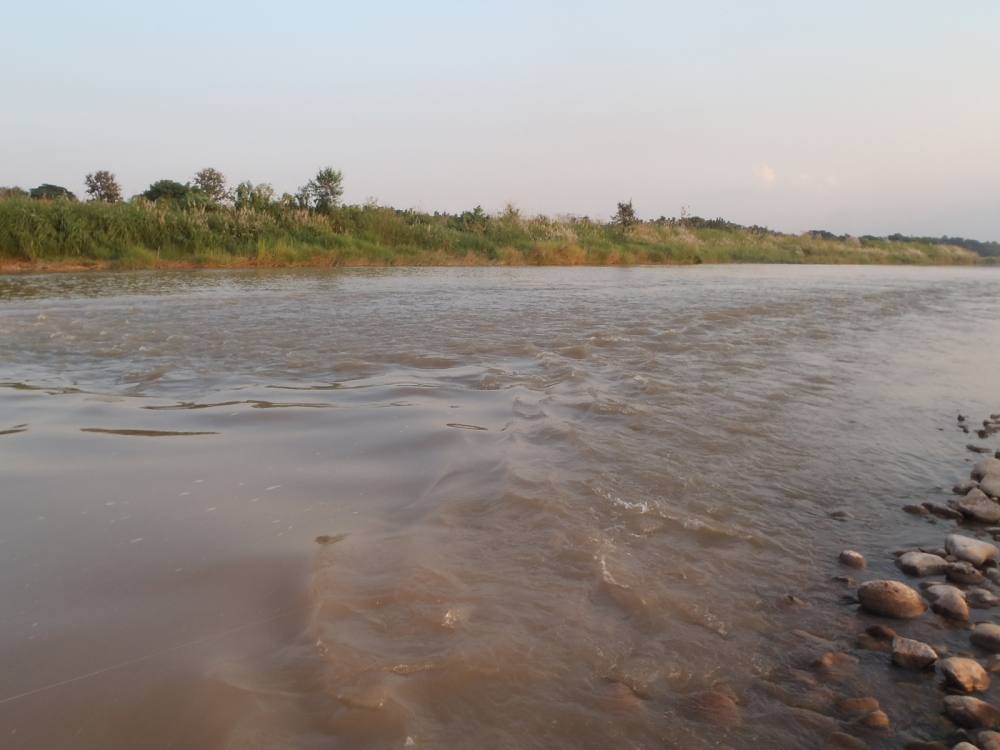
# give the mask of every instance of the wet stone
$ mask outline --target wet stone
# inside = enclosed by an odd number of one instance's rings
[[[909,504],[902,507],[903,511],[912,515],[925,516],[929,515],[930,511],[925,507],[921,505]]]
[[[887,714],[881,710],[876,710],[862,718],[859,722],[862,725],[874,729],[887,729],[891,726],[891,722]]]
[[[878,624],[867,627],[865,632],[875,638],[886,640],[891,640],[897,636],[896,631],[892,628],[885,625]]]
[[[969,620],[969,608],[962,591],[953,586],[945,584],[941,584],[928,587],[927,594],[932,602],[931,607],[934,612],[949,619],[964,622]]]
[[[958,726],[968,729],[995,729],[1000,723],[1000,710],[985,701],[969,696],[958,696],[952,695],[944,697],[945,711],[946,715]]]
[[[830,652],[824,654],[812,664],[822,676],[835,681],[843,681],[855,673],[859,660],[855,656],[842,652]]]
[[[978,487],[978,482],[971,480],[964,480],[960,482],[953,487],[953,492],[956,494],[964,495],[973,489]]]
[[[839,558],[840,563],[849,567],[857,569],[863,569],[866,565],[866,560],[862,554],[853,550],[845,550],[840,553]]]
[[[947,688],[967,693],[979,692],[987,690],[991,682],[989,676],[985,669],[974,659],[959,657],[949,657],[938,662],[938,669]]]
[[[966,591],[966,600],[970,608],[979,609],[990,609],[1000,605],[1000,597],[997,597],[993,592],[983,588],[974,588]]]
[[[1000,652],[1000,626],[990,623],[981,623],[976,625],[970,636],[970,640],[972,644],[982,649],[995,653]]]
[[[943,519],[956,520],[962,520],[963,518],[962,514],[955,509],[939,505],[929,502],[925,502],[921,504],[927,509],[929,513]]]
[[[917,551],[909,551],[900,556],[896,561],[899,568],[909,575],[920,577],[938,575],[944,573],[948,566],[947,560],[936,555]]]
[[[966,585],[975,585],[981,583],[985,580],[985,576],[978,570],[968,562],[955,562],[949,564],[945,572],[947,579],[954,583]]]
[[[992,731],[982,731],[976,736],[976,740],[980,749],[982,750],[1000,750],[1000,733]]]
[[[975,464],[972,470],[972,478],[981,481],[985,476],[992,475],[1000,475],[1000,459],[992,457],[983,459]]]
[[[872,614],[901,619],[910,619],[918,617],[926,611],[926,604],[917,592],[912,588],[898,581],[884,580],[877,580],[864,583],[858,588],[857,595],[863,609]]]
[[[842,699],[837,702],[837,709],[842,713],[850,715],[866,715],[881,708],[879,702],[875,697],[868,696],[866,697],[846,698]]]
[[[996,559],[1000,551],[994,544],[958,534],[949,534],[946,539],[946,548],[949,553],[959,559],[980,567],[987,563]]]
[[[892,643],[892,659],[894,664],[905,669],[920,670],[929,668],[938,658],[937,652],[930,646],[925,643],[915,640],[897,636]]]
[[[978,522],[994,524],[1000,521],[1000,505],[978,488],[974,488],[961,498],[954,502],[955,507],[965,516]]]
[[[980,484],[980,489],[984,495],[994,498],[1000,497],[1000,475],[994,474],[990,474],[983,478]]]

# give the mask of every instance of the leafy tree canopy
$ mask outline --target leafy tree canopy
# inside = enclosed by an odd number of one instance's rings
[[[117,203],[123,200],[122,191],[114,174],[106,170],[100,170],[85,176],[86,190],[92,201],[99,201],[111,203]]]
[[[52,200],[63,199],[73,201],[77,200],[76,196],[70,191],[64,187],[52,184],[44,183],[30,190],[30,197],[35,199]]]

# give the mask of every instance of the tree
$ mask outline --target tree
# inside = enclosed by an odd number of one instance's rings
[[[54,200],[63,199],[76,202],[77,198],[73,193],[64,187],[52,184],[44,183],[30,190],[30,197],[35,199],[50,200]]]
[[[213,168],[207,167],[197,172],[193,180],[193,185],[194,189],[202,193],[213,203],[220,204],[229,198],[229,194],[226,185],[226,178],[220,171]]]
[[[163,179],[153,183],[141,194],[146,199],[154,202],[162,200],[181,202],[187,202],[193,195],[194,189],[188,185],[180,183],[176,181],[167,179]]]
[[[623,231],[638,223],[638,221],[631,200],[627,202],[618,202],[617,207],[617,212],[612,216],[611,223],[614,225],[620,226]]]
[[[342,172],[331,167],[327,167],[319,170],[316,176],[298,191],[299,200],[306,206],[321,212],[327,212],[340,205],[340,199],[343,194],[343,177]]]
[[[234,205],[237,209],[264,210],[270,206],[274,199],[274,189],[269,183],[262,183],[255,185],[249,181],[245,181],[237,185],[233,195]]]
[[[29,193],[21,188],[16,186],[6,186],[4,187],[0,187],[0,200],[11,198],[23,198],[28,197]]]
[[[86,190],[92,201],[98,201],[110,203],[117,203],[123,200],[122,191],[114,174],[106,170],[100,170],[94,173],[88,174],[85,178]]]

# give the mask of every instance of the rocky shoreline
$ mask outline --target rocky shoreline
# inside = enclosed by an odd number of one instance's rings
[[[940,713],[948,721],[933,723],[940,736],[900,735],[898,746],[913,750],[1000,750],[1000,707],[986,694],[1000,668],[1000,619],[1000,598],[991,588],[1000,584],[1000,548],[994,542],[1000,535],[1000,452],[972,444],[969,449],[979,454],[994,453],[975,462],[969,479],[953,487],[956,497],[946,505],[927,503],[904,506],[903,511],[932,520],[945,519],[962,527],[944,535],[942,547],[897,550],[894,554],[899,577],[866,580],[858,584],[852,576],[838,575],[835,579],[856,589],[844,598],[845,604],[858,606],[859,616],[872,622],[856,639],[858,649],[885,653],[885,668],[927,674],[940,694]],[[883,710],[878,696],[843,696],[837,703],[838,711],[862,727],[892,731],[893,719]],[[848,651],[827,651],[812,666],[821,673],[852,668],[859,659]],[[861,578],[868,562],[860,551],[848,549],[841,552],[837,563]],[[981,440],[1000,432],[1000,415],[994,414],[974,430]],[[852,735],[840,734],[837,747],[867,747]],[[969,434],[968,417],[958,415],[958,428]]]

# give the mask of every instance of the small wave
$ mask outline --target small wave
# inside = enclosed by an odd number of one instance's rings
[[[169,431],[134,429],[93,428],[80,428],[80,432],[106,434],[121,436],[156,437],[194,436],[217,435],[221,433],[209,431]]]

